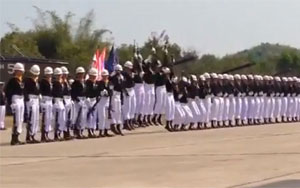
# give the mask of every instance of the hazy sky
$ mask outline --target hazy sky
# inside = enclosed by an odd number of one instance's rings
[[[65,15],[69,10],[76,15],[73,19],[75,26],[78,22],[79,18],[83,16],[93,8],[96,15],[96,21],[95,28],[106,28],[111,30],[116,44],[125,43],[131,43],[135,38],[141,45],[149,36],[152,31],[162,32],[165,28],[170,39],[186,49],[196,49],[200,54],[207,53],[212,53],[220,56],[242,50],[259,44],[262,42],[279,43],[289,45],[300,48],[300,0],[0,0],[0,37],[10,30],[6,23],[9,22],[16,24],[20,29],[25,30],[32,28],[32,23],[30,18],[36,18],[36,13],[33,5],[37,6],[45,10],[54,10],[60,15]]]

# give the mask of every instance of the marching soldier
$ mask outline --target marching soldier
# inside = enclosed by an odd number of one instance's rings
[[[25,111],[24,104],[24,94],[23,75],[25,71],[24,66],[24,65],[20,63],[16,63],[13,68],[13,72],[14,77],[9,80],[5,88],[5,93],[7,97],[8,104],[10,105],[13,115],[13,123],[12,134],[11,145],[16,145],[25,144],[19,140],[19,136],[22,132],[22,128],[24,119],[24,109]]]
[[[192,112],[193,116],[192,123],[191,121],[190,125],[189,129],[191,130],[195,128],[193,126],[196,124],[198,128],[200,125],[200,111],[196,102],[196,96],[198,96],[198,92],[199,90],[198,85],[197,81],[198,82],[197,78],[195,75],[191,75],[190,78],[190,84],[187,85],[187,89],[188,95],[187,97],[188,101],[188,105]]]
[[[173,89],[174,90],[173,82],[170,73],[171,75],[171,73],[170,69],[166,67],[165,69],[164,67],[164,73],[166,77],[166,89],[167,93],[166,104],[166,113],[165,111],[166,126],[165,128],[169,131],[171,131],[173,128],[173,121],[175,117],[175,106],[174,93]]]
[[[0,130],[6,130],[5,126],[5,122],[6,106],[6,97],[3,89],[4,83],[5,82],[0,82]]]
[[[78,67],[75,72],[76,76],[75,80],[71,86],[71,96],[75,106],[74,111],[73,123],[74,127],[74,135],[77,137],[75,138],[82,139],[86,137],[83,134],[84,129],[85,129],[87,114],[86,96],[86,92],[85,79],[84,81],[85,75],[85,69],[82,67]]]
[[[97,89],[98,98],[97,99],[97,113],[98,121],[99,137],[109,137],[113,136],[108,133],[110,129],[110,122],[112,118],[111,114],[113,109],[112,108],[112,100],[111,100],[113,93],[113,85],[110,83],[109,78],[109,72],[105,69],[104,69],[101,74],[102,78],[97,84],[98,88]]]
[[[68,80],[69,73],[68,69],[64,66],[61,67],[62,73],[63,92],[63,100],[65,108],[65,118],[66,118],[63,135],[65,140],[69,140],[73,138],[72,137],[70,131],[73,127],[72,126],[73,111],[74,106],[71,98],[71,86]]]
[[[124,70],[122,73],[122,74],[124,78],[124,86],[123,99],[124,101],[123,106],[124,126],[125,128],[130,130],[133,129],[134,129],[134,121],[136,105],[136,98],[134,88],[135,84],[134,80],[133,65],[130,61],[126,61],[124,65]]]
[[[27,115],[27,127],[26,142],[29,143],[38,143],[40,142],[35,139],[35,136],[39,128],[39,117],[40,108],[39,110],[40,104],[39,105],[40,95],[40,89],[38,81],[38,77],[40,74],[40,69],[38,65],[33,65],[30,69],[30,77],[24,79],[24,93],[26,105]]]
[[[40,84],[40,92],[42,96],[41,104],[42,118],[41,137],[41,142],[47,142],[51,141],[48,134],[52,130],[51,123],[52,125],[53,113],[53,105],[52,100],[53,102],[52,94],[52,90],[53,86],[52,85],[52,81],[53,69],[50,67],[46,67],[44,70],[44,78],[41,79]]]
[[[110,80],[113,86],[113,94],[111,98],[111,109],[112,107],[111,116],[111,130],[116,134],[122,135],[123,137],[122,128],[123,130],[122,113],[122,103],[121,98],[122,94],[124,91],[124,78],[122,74],[123,69],[121,65],[119,65],[119,64],[115,66],[115,73],[114,71],[110,79]]]
[[[58,67],[54,69],[54,77],[53,86],[52,95],[54,99],[54,103],[53,107],[55,123],[54,132],[54,140],[56,141],[60,141],[64,139],[61,137],[61,133],[65,130],[65,123],[66,119],[65,108],[63,100],[63,89],[62,70],[62,69]]]
[[[95,106],[96,108],[97,98],[96,100],[97,94],[97,88],[96,79],[98,75],[98,70],[95,68],[91,68],[88,73],[89,77],[87,81],[86,82],[86,95],[87,99],[86,99],[88,111],[87,118],[88,137],[91,138],[96,138],[95,131],[97,127],[97,114]]]

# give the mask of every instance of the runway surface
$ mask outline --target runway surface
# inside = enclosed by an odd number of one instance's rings
[[[285,187],[300,188],[300,123],[239,127],[169,133],[161,127],[140,128],[134,131],[125,133],[123,137],[119,136],[108,138],[69,141],[31,145],[11,146],[9,144],[11,130],[1,131],[0,162],[0,187],[7,188],[42,188],[73,188],[94,187],[167,188],[197,188],[201,187],[228,188],[234,188],[238,187],[245,188],[255,187],[260,188],[281,188]]]

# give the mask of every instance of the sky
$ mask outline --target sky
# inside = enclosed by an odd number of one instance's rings
[[[23,31],[33,28],[32,19],[37,16],[34,5],[44,10],[56,11],[61,16],[65,15],[69,11],[75,14],[73,21],[75,28],[78,23],[79,19],[93,9],[95,13],[95,29],[105,28],[112,31],[112,35],[107,38],[113,38],[116,45],[123,43],[131,43],[135,40],[140,44],[147,40],[151,32],[159,32],[166,30],[171,42],[175,42],[186,50],[190,49],[195,50],[200,54],[205,54],[209,53],[221,56],[239,51],[258,45],[263,42],[278,43],[295,47],[300,48],[300,0],[0,0],[0,38],[10,31],[7,22],[14,24]]]

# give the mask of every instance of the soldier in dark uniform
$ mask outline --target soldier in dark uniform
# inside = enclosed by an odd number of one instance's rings
[[[68,80],[69,72],[69,70],[64,66],[62,66],[61,69],[63,74],[62,74],[63,92],[63,100],[65,108],[65,116],[66,120],[63,135],[65,140],[70,140],[74,137],[71,136],[71,129],[73,129],[72,124],[72,117],[73,103],[71,97],[71,86]]]
[[[115,67],[115,71],[110,78],[110,80],[113,86],[113,94],[111,98],[111,105],[112,109],[111,114],[111,130],[116,134],[123,135],[122,131],[123,127],[122,116],[122,109],[121,111],[122,105],[122,101],[121,97],[123,92],[127,92],[125,91],[124,82],[124,78],[121,72],[123,71],[123,69],[121,65],[116,65]]]
[[[101,74],[102,78],[97,84],[97,105],[98,121],[99,137],[109,137],[113,136],[111,135],[107,132],[111,129],[111,124],[110,124],[112,117],[111,112],[112,114],[112,99],[111,101],[113,94],[113,86],[111,82],[109,80],[109,74],[107,70],[103,70]],[[114,126],[113,128],[116,133],[116,130]]]
[[[54,117],[55,121],[54,132],[54,140],[57,141],[61,141],[64,139],[61,137],[61,133],[65,130],[65,124],[66,120],[65,113],[65,108],[63,100],[63,89],[64,87],[62,79],[62,72],[61,68],[58,67],[54,69],[54,76],[55,76],[52,84],[53,84],[52,94],[54,101],[54,107],[53,105],[54,111]]]
[[[168,131],[172,131],[173,129],[173,123],[175,116],[175,108],[174,91],[174,86],[173,77],[172,79],[173,74],[170,69],[166,67],[165,69],[164,67],[164,72],[166,79],[166,89],[167,93],[166,102],[166,113],[165,117],[166,121],[166,127],[165,127]]]
[[[24,86],[22,80],[24,72],[25,72],[24,65],[20,63],[16,63],[13,69],[14,73],[14,77],[10,79],[5,87],[5,92],[7,99],[8,104],[11,108],[13,115],[13,123],[12,134],[11,145],[15,145],[24,144],[24,143],[20,141],[18,137],[22,132],[22,128],[24,119],[24,109],[25,111],[24,104]]]
[[[40,84],[40,92],[42,96],[41,104],[42,118],[41,137],[41,142],[47,142],[51,141],[48,135],[52,128],[51,126],[53,117],[53,105],[52,90],[53,86],[52,85],[52,81],[53,69],[50,67],[46,67],[44,70],[44,78],[41,79]]]
[[[6,106],[6,97],[3,89],[4,83],[5,82],[0,82],[0,130],[6,130],[5,126],[5,122]]]
[[[95,106],[97,102],[97,100],[96,98],[98,94],[97,91],[98,88],[96,83],[96,79],[98,75],[98,70],[95,68],[91,68],[89,71],[89,76],[88,81],[87,79],[85,83],[86,87],[86,93],[88,110],[87,119],[88,137],[91,138],[96,138],[95,131],[97,127],[97,115],[95,110]]]
[[[35,136],[39,128],[39,116],[40,108],[39,110],[40,104],[39,105],[40,95],[40,89],[38,81],[38,77],[40,73],[40,69],[38,65],[34,65],[30,68],[30,72],[31,76],[27,78],[24,79],[24,93],[26,105],[27,115],[27,127],[26,142],[29,143],[38,143],[40,142],[36,140],[34,136]]]
[[[85,71],[83,67],[78,67],[76,70],[76,78],[72,85],[71,86],[71,96],[75,106],[74,111],[73,123],[74,127],[74,134],[76,138],[81,139],[86,138],[83,134],[86,125],[86,121],[88,110],[86,104],[86,88],[84,79],[85,77]]]

